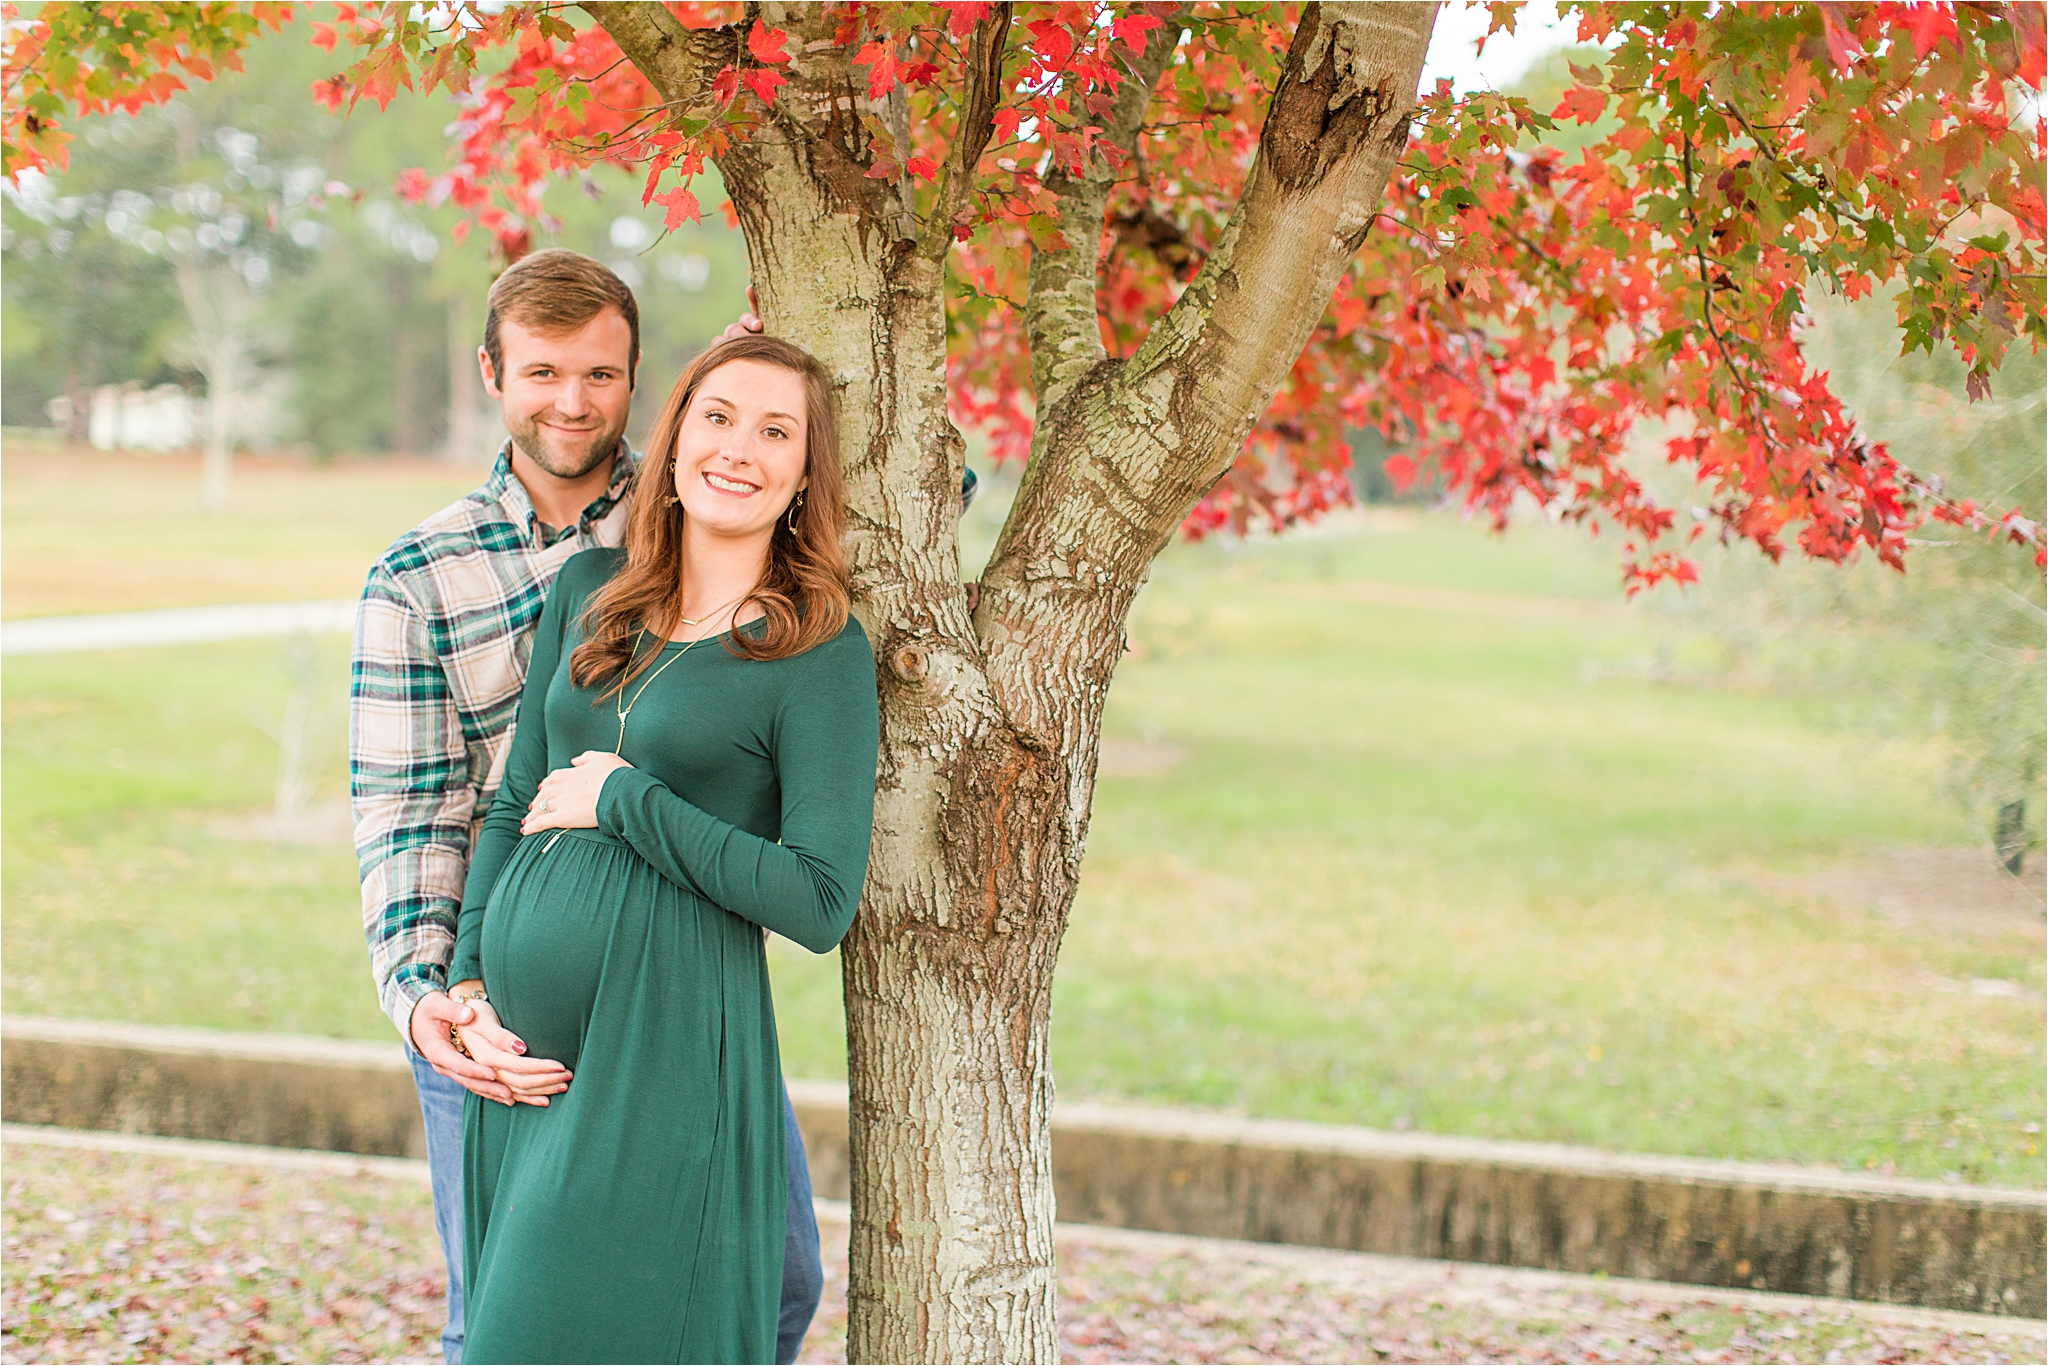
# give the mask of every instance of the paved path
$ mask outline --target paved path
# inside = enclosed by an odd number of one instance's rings
[[[191,608],[0,621],[0,654],[17,655],[200,643],[242,638],[352,632],[356,604],[354,600],[325,600],[284,603],[224,605]]]
[[[423,1359],[437,1331],[438,1268],[422,1162],[7,1125],[0,1136],[7,1149],[6,1360],[245,1359]],[[1191,1361],[2039,1361],[2048,1358],[2043,1323],[1825,1299],[1691,1287],[1063,1225],[1058,1225],[1063,1359],[1084,1362]],[[803,1360],[844,1361],[848,1207],[818,1202],[828,1287]]]

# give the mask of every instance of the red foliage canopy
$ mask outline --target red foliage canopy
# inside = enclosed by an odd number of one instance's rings
[[[2032,4],[1764,3],[1716,6],[1585,2],[1562,6],[1606,52],[1549,111],[1495,94],[1425,92],[1375,230],[1233,471],[1189,517],[1190,532],[1306,517],[1349,500],[1347,429],[1377,428],[1398,452],[1388,467],[1400,480],[1435,475],[1469,507],[1503,523],[1518,501],[1625,533],[1630,588],[1694,574],[1683,547],[1711,529],[1779,556],[1790,538],[1808,555],[1841,562],[1863,546],[1900,567],[1911,530],[1934,517],[2043,551],[2043,531],[2015,510],[1979,509],[1865,438],[1800,347],[1802,310],[1810,293],[1894,290],[1908,348],[1955,347],[1979,397],[2009,344],[2045,342],[2043,169],[2048,129],[2014,102],[2039,99],[2048,53],[2040,7]],[[1130,354],[1222,234],[1252,162],[1266,99],[1300,7],[1249,3],[1089,3],[1019,4],[996,129],[954,233],[951,363],[956,417],[988,434],[998,459],[1026,459],[1033,435],[1029,361],[1018,310],[1032,246],[1078,230],[1104,233],[1100,323],[1111,354]],[[666,107],[598,27],[575,28],[545,7],[383,4],[323,8],[315,42],[360,54],[314,93],[335,108],[445,86],[463,108],[450,168],[405,177],[406,194],[461,205],[514,257],[525,250],[553,178],[598,161],[645,168],[645,202],[661,204],[670,228],[699,215],[692,179],[770,116],[792,60],[785,33],[755,21],[729,65],[686,107]],[[122,6],[135,37],[89,50],[74,36],[63,69],[49,65],[57,5],[27,24],[8,16],[8,170],[62,157],[55,114],[155,100],[288,7]],[[921,207],[937,203],[970,34],[987,3],[837,4],[836,43],[858,47],[868,176],[909,181]],[[1096,139],[1130,55],[1157,41],[1180,45],[1133,154]],[[1663,424],[1665,457],[1696,474],[1704,501],[1682,529],[1633,471],[1628,438],[1647,421]],[[1110,156],[1120,176],[1105,224],[1061,223],[1043,176]],[[1572,160],[1542,141],[1557,119],[1591,125],[1601,135]],[[692,28],[742,23],[737,3],[670,4]],[[900,91],[908,106],[907,141],[876,110]],[[1517,5],[1492,3],[1494,29],[1512,29]]]

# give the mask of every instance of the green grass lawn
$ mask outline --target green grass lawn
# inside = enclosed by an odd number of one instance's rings
[[[1712,1156],[1795,1160],[2025,1186],[2042,1185],[2044,921],[2023,894],[1890,908],[1818,893],[1806,879],[1869,866],[1896,850],[1968,846],[1974,833],[1944,797],[1942,754],[1924,734],[1872,742],[1819,701],[1648,680],[1626,662],[1692,649],[1669,616],[1620,604],[1613,561],[1566,533],[1535,526],[1499,540],[1445,515],[1374,514],[1342,534],[1170,550],[1140,604],[1109,708],[1107,762],[1055,997],[1053,1058],[1063,1094],[1422,1130]],[[290,688],[284,642],[10,658],[4,672],[4,985],[9,1012],[379,1037],[346,840],[301,846],[244,837],[269,800],[276,750],[266,731]],[[777,941],[773,957],[786,1063],[792,1076],[844,1074],[837,964]],[[443,492],[377,472],[327,471],[330,560],[369,556]],[[314,738],[326,802],[344,794],[345,640],[320,643]],[[156,549],[145,537],[127,549],[139,583]]]
[[[67,449],[40,433],[10,429],[4,438],[5,496],[0,503],[0,602],[7,618],[207,605],[226,602],[271,602],[356,596],[372,558],[426,514],[479,485],[486,470],[421,461],[350,462],[318,467],[283,459],[237,458],[226,509],[214,515],[201,511],[198,458],[186,453],[149,456]]]

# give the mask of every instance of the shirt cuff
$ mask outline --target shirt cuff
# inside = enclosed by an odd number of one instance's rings
[[[410,1027],[412,1015],[419,1001],[432,992],[446,990],[445,969],[433,964],[410,964],[397,969],[387,985],[387,1013],[398,1030],[409,1053],[415,1052]]]

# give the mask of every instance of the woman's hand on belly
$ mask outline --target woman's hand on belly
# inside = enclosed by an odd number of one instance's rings
[[[481,1000],[470,1000],[476,1019],[458,1029],[462,1044],[473,1060],[492,1069],[497,1079],[511,1091],[511,1102],[548,1106],[548,1096],[565,1091],[572,1075],[560,1062],[526,1057],[524,1042],[500,1024],[494,1008]]]
[[[541,782],[521,826],[522,836],[553,828],[593,828],[597,825],[596,806],[605,779],[612,771],[633,766],[614,752],[586,751],[572,759],[572,767],[554,770]]]

